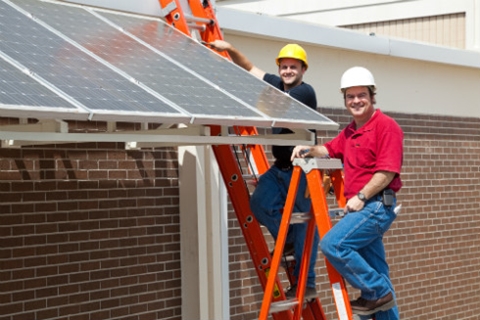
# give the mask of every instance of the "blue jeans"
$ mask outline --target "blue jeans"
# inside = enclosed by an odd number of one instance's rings
[[[279,229],[282,217],[282,211],[284,207],[288,191],[293,170],[282,170],[275,166],[271,166],[260,178],[257,186],[250,200],[250,207],[257,220],[268,229],[274,239],[277,239]],[[294,271],[294,276],[298,279],[300,264],[307,227],[307,223],[293,224],[289,226],[286,242],[294,245],[296,263]],[[311,204],[310,198],[305,198],[306,182],[305,174],[302,171],[302,174],[298,189],[296,200],[293,212],[310,212]],[[308,272],[307,287],[315,287],[315,265],[317,256],[319,241],[318,231],[315,235]]]
[[[355,288],[359,289],[363,298],[369,300],[376,300],[391,292],[395,296],[394,289],[389,277],[389,267],[387,263],[383,242],[383,235],[389,228],[396,217],[394,210],[396,203],[396,199],[392,207],[385,207],[381,201],[381,196],[375,196],[366,202],[364,207],[361,211],[347,213],[323,238],[320,245],[322,251],[328,260],[341,275]],[[395,320],[399,319],[398,307],[395,307],[387,311],[375,313],[375,320]]]

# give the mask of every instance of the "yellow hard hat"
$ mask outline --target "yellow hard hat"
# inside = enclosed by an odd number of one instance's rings
[[[279,53],[276,59],[276,62],[278,66],[280,63],[280,59],[285,58],[292,58],[297,59],[303,62],[305,66],[306,70],[308,68],[308,64],[306,51],[299,45],[297,44],[288,44],[282,48]]]

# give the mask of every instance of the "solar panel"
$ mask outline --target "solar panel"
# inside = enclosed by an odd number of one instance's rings
[[[232,118],[232,120],[241,118],[256,122],[260,125],[269,125],[272,121],[254,111],[215,88],[199,80],[183,69],[86,11],[77,7],[59,5],[34,1],[25,0],[19,2],[24,9],[43,21],[48,21],[48,24],[96,55],[158,93],[191,115],[198,124],[200,118],[207,118],[203,123],[215,123],[222,119]],[[142,107],[131,105],[127,106],[118,104],[114,99],[106,97],[103,104],[97,103],[89,108],[95,112],[99,106],[120,111],[136,110],[142,112]],[[112,79],[119,81],[120,75],[112,75],[113,71],[103,66],[110,74],[99,75],[95,69],[87,71],[93,75],[92,79],[108,82]],[[159,21],[152,21],[156,24],[160,23],[162,27],[172,32],[171,28]],[[81,60],[73,69],[77,69],[86,64]],[[155,105],[151,105],[152,111],[162,111]],[[78,87],[77,79],[73,77],[74,87]],[[143,20],[144,25],[153,22],[149,20]],[[137,86],[136,91],[142,90]],[[116,83],[112,88],[117,88]],[[151,101],[156,100],[151,96]],[[99,97],[104,93],[98,93]]]
[[[338,125],[322,115],[293,99],[169,26],[161,20],[95,9],[85,10],[78,6],[43,2],[35,0],[15,0],[13,7],[0,1],[0,48],[4,54],[36,73],[90,111],[94,118],[116,120],[120,118],[158,120],[165,122],[184,122],[208,124],[229,124],[263,126],[284,126],[292,128],[336,129]],[[38,23],[18,11],[31,13]]]
[[[160,24],[150,24],[142,27],[142,18],[101,12],[105,17],[121,27],[199,75],[252,106],[259,111],[276,120],[277,123],[284,123],[286,119],[290,126],[296,122],[305,127],[311,124],[315,127],[325,128],[330,125],[336,127],[337,125],[326,117],[293,99],[259,79],[254,77],[249,73],[203,46],[177,32],[170,32]]]
[[[180,119],[188,121],[191,117],[182,113],[156,98],[125,78],[121,76],[63,39],[27,17],[4,2],[0,2],[0,48],[3,53],[40,76],[60,90],[90,110],[116,115],[118,117],[131,117],[143,113],[152,116],[160,114],[164,118],[176,122]],[[28,2],[34,5],[42,5],[39,1]],[[53,8],[62,8],[62,6],[53,6]],[[19,2],[25,4],[24,0]]]

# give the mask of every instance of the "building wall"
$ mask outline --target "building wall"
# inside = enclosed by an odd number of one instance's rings
[[[389,21],[382,21],[371,23],[360,24],[340,26],[340,27],[357,31],[367,34],[372,34],[423,42],[432,44],[460,49],[466,49],[466,38],[465,13],[455,13],[453,14],[397,20]]]
[[[122,144],[89,143],[52,146],[25,147],[21,149],[0,149],[0,280],[0,320],[78,319],[181,319],[181,293],[177,154],[173,148],[127,152]],[[480,309],[477,302],[480,297],[480,217],[478,213],[480,194],[480,119],[389,113],[398,121],[405,133],[404,167],[402,175],[404,186],[398,196],[403,210],[385,237],[386,249],[402,318],[412,320],[435,319],[476,319]],[[262,295],[240,228],[232,211],[229,222],[230,282],[231,320],[258,318]],[[336,318],[321,254],[317,264],[317,286],[320,298],[329,318]],[[343,109],[322,107],[319,111],[344,127],[351,119]],[[332,138],[337,132],[318,132],[322,142]],[[13,119],[1,119],[3,123],[14,123]]]

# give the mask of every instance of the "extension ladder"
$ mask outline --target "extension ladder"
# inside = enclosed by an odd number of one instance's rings
[[[275,273],[271,271],[272,263],[271,255],[261,228],[251,212],[249,205],[250,194],[245,179],[245,174],[249,174],[255,178],[266,171],[270,166],[262,146],[258,145],[248,145],[240,147],[246,162],[255,164],[248,168],[248,172],[243,172],[240,163],[237,158],[237,152],[234,146],[224,145],[214,145],[213,150],[228,192],[229,196],[251,256],[252,261],[263,289],[267,287],[267,279],[269,279],[272,287],[270,291],[272,301],[285,301],[285,294],[278,276],[278,269]],[[222,34],[215,16],[213,8],[208,0],[159,0],[162,9],[162,13],[167,23],[171,25],[188,36],[199,35],[202,41],[206,43],[223,38]],[[319,298],[308,301],[301,311],[304,320],[326,320]],[[272,317],[276,320],[293,320],[294,313],[288,309],[273,312]],[[253,127],[234,127],[234,133],[238,135],[258,135],[257,129]],[[211,126],[211,135],[220,134],[221,128],[217,126]],[[181,2],[188,3],[189,14],[186,14]],[[230,59],[229,54],[225,51],[218,54]],[[274,274],[274,277],[269,277],[269,274]],[[294,279],[291,275],[288,279]],[[289,268],[287,272],[293,271]]]

